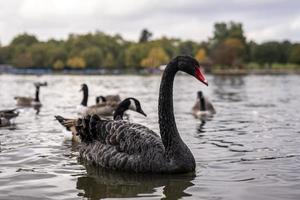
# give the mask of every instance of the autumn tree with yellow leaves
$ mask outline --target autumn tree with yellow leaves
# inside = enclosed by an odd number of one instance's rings
[[[151,49],[147,57],[142,60],[141,62],[141,66],[146,67],[158,67],[164,64],[165,64],[169,61],[169,57],[164,50],[160,47],[155,47]]]

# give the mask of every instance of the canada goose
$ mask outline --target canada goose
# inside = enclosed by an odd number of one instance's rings
[[[34,85],[36,89],[35,94],[35,98],[29,97],[27,97],[17,96],[13,98],[18,102],[15,103],[19,106],[28,107],[32,106],[37,107],[42,105],[39,98],[40,87],[43,86],[47,86],[47,84],[46,82],[42,83],[36,82],[38,83],[34,83]]]
[[[123,118],[125,111],[130,110],[137,112],[145,116],[147,116],[146,115],[142,109],[140,103],[137,99],[130,97],[132,98],[127,98],[122,101],[118,106],[114,114],[113,120],[123,120]],[[66,119],[60,116],[55,116],[55,117],[67,130],[72,132],[72,140],[76,142],[80,142],[80,138],[78,136],[76,128],[77,119]]]
[[[110,95],[103,97],[105,96],[100,96],[96,98],[96,105],[88,106],[88,97],[89,93],[87,84],[82,84],[81,86],[81,90],[79,91],[83,91],[83,98],[81,102],[80,106],[78,109],[78,113],[83,116],[97,114],[97,115],[106,116],[112,116],[114,111],[117,107],[120,102],[120,96],[118,95]],[[100,101],[101,98],[101,103]]]
[[[193,115],[197,118],[209,117],[217,113],[213,106],[211,102],[204,96],[202,91],[198,91],[197,94],[197,99],[195,104],[192,109],[192,111]]]
[[[8,126],[11,125],[10,119],[11,120],[13,118],[17,117],[19,114],[19,112],[17,112],[17,109],[9,109],[7,110],[0,110],[0,127]]]
[[[160,87],[158,108],[160,133],[161,137],[150,129],[142,125],[122,120],[106,120],[100,119],[98,115],[89,116],[78,120],[75,128],[81,139],[80,156],[86,160],[105,168],[122,171],[146,173],[181,173],[194,172],[196,166],[194,157],[190,150],[182,140],[176,126],[173,108],[173,84],[175,76],[178,71],[182,71],[196,78],[207,86],[208,84],[200,69],[198,61],[191,57],[187,56],[178,56],[170,61],[163,73]]]

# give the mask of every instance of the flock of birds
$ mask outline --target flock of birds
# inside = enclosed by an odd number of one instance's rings
[[[142,115],[147,116],[143,110],[139,101],[136,98],[130,97],[121,101],[120,95],[97,96],[95,105],[88,106],[88,87],[85,83],[81,85],[81,89],[83,96],[80,106],[78,106],[78,111],[79,117],[68,119],[61,116],[55,116],[56,120],[69,131],[71,131],[73,141],[78,142],[80,156],[89,162],[105,168],[122,171],[142,173],[182,173],[193,172],[195,169],[195,160],[193,155],[187,145],[183,142],[177,129],[173,109],[173,84],[175,75],[178,71],[182,71],[194,77],[206,85],[208,85],[206,78],[200,70],[200,65],[195,59],[189,56],[178,56],[170,61],[163,73],[160,87],[158,108],[160,135],[148,128],[140,124],[129,122],[128,117],[124,118],[126,110],[132,110]],[[200,118],[214,115],[216,112],[211,102],[199,91],[197,94],[197,100],[191,111],[195,117]],[[18,106],[40,107],[42,105],[39,98],[40,87],[47,86],[47,83],[35,83],[35,98],[27,97],[15,97]],[[11,125],[11,120],[19,115],[18,108],[9,110],[0,110],[0,127]]]

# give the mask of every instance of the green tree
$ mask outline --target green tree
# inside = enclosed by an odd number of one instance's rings
[[[30,53],[28,53],[24,52],[26,53],[21,53],[17,55],[13,58],[13,62],[14,66],[19,67],[32,67],[33,65],[32,57]]]
[[[31,55],[32,59],[32,65],[35,67],[45,67],[47,66],[48,54],[48,49],[46,44],[42,43],[37,43],[33,45],[28,49],[28,51]]]
[[[141,61],[141,66],[146,67],[159,67],[160,65],[167,64],[167,63],[169,60],[169,58],[165,51],[160,47],[154,47],[156,48],[152,48],[149,53],[148,56]]]
[[[86,67],[86,63],[84,59],[81,57],[72,57],[68,59],[67,64],[69,67],[74,68],[78,68],[82,69]]]
[[[83,57],[86,62],[86,66],[91,67],[101,67],[102,63],[103,63],[104,57],[102,52],[99,48],[95,47],[89,47],[81,52],[81,56]]]
[[[247,59],[248,47],[247,48],[246,38],[244,34],[243,28],[241,23],[231,22],[229,23],[216,23],[214,26],[214,35],[212,39],[210,39],[210,50],[211,56],[213,60],[216,64],[231,66],[236,65],[241,65],[244,59]]]
[[[110,53],[108,53],[105,58],[103,66],[104,65],[106,67],[111,68],[115,66],[116,66],[115,61],[112,54]]]
[[[180,42],[178,46],[178,50],[179,52],[177,53],[181,54],[188,55],[192,56],[195,55],[199,45],[196,43],[192,41],[183,41],[185,42]]]
[[[58,60],[54,62],[53,67],[55,70],[59,70],[63,69],[65,65],[63,61],[62,60]]]
[[[144,42],[148,42],[152,36],[153,34],[149,31],[147,29],[143,29],[141,32],[140,38],[139,41],[140,43]]]
[[[289,62],[293,63],[300,64],[300,44],[297,44],[293,46],[291,52],[289,56]]]
[[[254,60],[260,64],[267,64],[270,66],[274,63],[279,61],[280,55],[281,54],[279,48],[280,50],[280,44],[277,42],[274,41],[270,42],[266,42],[259,45],[254,46],[253,53],[253,60]]]
[[[12,40],[11,45],[16,46],[21,44],[26,46],[30,46],[36,43],[38,43],[38,42],[37,38],[33,35],[32,35],[26,33],[18,35]]]
[[[147,56],[148,50],[149,47],[147,46],[143,43],[138,43],[140,44],[131,44],[125,51],[125,65],[128,67],[140,67],[140,64],[142,60],[143,59]]]

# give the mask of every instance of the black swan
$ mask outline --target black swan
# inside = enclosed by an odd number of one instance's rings
[[[192,111],[193,115],[197,118],[200,118],[212,116],[217,113],[216,112],[216,111],[210,100],[204,96],[202,91],[198,91],[197,93],[197,97],[195,105],[193,106]]]
[[[173,110],[173,84],[175,76],[178,71],[182,71],[196,78],[200,81],[207,85],[209,85],[200,70],[199,63],[193,58],[189,56],[178,56],[170,61],[163,73],[161,81],[159,96],[159,125],[161,137],[150,129],[142,125],[122,120],[102,120],[96,115],[86,117],[77,121],[76,129],[82,141],[80,151],[80,156],[86,160],[102,167],[116,170],[141,173],[182,173],[193,172],[195,169],[195,160],[193,155],[187,146],[182,140],[176,126]]]
[[[89,96],[88,88],[87,84],[82,84],[81,86],[81,90],[79,91],[83,91],[83,98],[79,107],[78,108],[78,113],[83,116],[91,115],[96,114],[102,116],[112,116],[115,110],[120,102],[120,96],[118,95],[113,95],[101,96],[96,98],[96,105],[88,106],[87,107],[88,101],[88,94]],[[100,103],[100,99],[102,100]]]
[[[123,100],[118,106],[114,113],[113,119],[116,120],[123,120],[123,117],[125,113],[127,110],[131,110],[141,114],[145,116],[147,116],[142,109],[141,106],[140,102],[136,99],[131,97]],[[77,131],[76,128],[78,121],[77,119],[67,119],[60,116],[55,116],[56,120],[58,120],[60,124],[62,124],[67,130],[72,132],[72,140],[76,142],[80,142],[82,140],[78,137],[79,135]]]
[[[14,109],[0,110],[0,127],[8,126],[11,125],[10,119],[11,120],[13,118],[17,117],[19,115],[19,111],[18,113],[16,108]]]
[[[47,82],[42,83],[38,82],[36,83],[34,83],[34,85],[36,89],[35,94],[35,98],[29,97],[27,97],[17,96],[13,98],[17,101],[16,103],[18,106],[29,107],[31,106],[38,107],[42,105],[39,98],[40,87],[43,86],[47,86]]]

